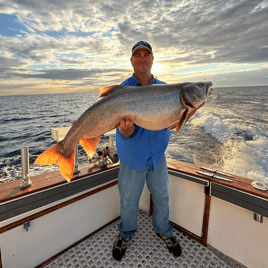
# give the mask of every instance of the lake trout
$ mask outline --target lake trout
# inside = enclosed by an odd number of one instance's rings
[[[204,105],[204,101],[210,94],[212,90],[212,82],[202,82],[200,83],[157,84],[137,87],[116,85],[100,89],[101,93],[100,95],[101,99],[95,103],[90,107],[73,123],[71,128],[63,140],[59,142],[54,146],[43,153],[36,159],[35,164],[49,165],[57,163],[61,173],[68,182],[72,179],[74,164],[74,152],[78,141],[91,158],[95,153],[97,145],[102,135],[111,130],[119,126],[119,123],[124,119],[129,118],[137,125],[143,128],[154,131],[165,129],[170,130],[176,128],[177,132],[199,108]]]

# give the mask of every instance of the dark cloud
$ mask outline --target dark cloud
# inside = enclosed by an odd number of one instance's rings
[[[9,72],[8,77],[5,76],[7,75],[0,74],[0,78],[19,78],[30,79],[28,78],[34,79],[38,79],[59,80],[69,80],[74,81],[72,80],[87,79],[95,79],[100,77],[101,76],[107,76],[125,73],[129,73],[130,71],[131,70],[121,69],[89,69],[91,70],[85,69],[74,69],[68,68],[70,69],[37,69],[30,71],[29,69],[19,70],[20,71],[9,70]]]
[[[0,53],[0,72],[2,73],[6,71],[10,70],[10,68],[18,68],[25,67],[31,63],[30,61],[24,59],[20,59],[16,58],[9,54],[5,54],[1,55]]]

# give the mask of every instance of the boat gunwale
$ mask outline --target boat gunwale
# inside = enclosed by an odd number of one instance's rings
[[[172,159],[167,159],[168,169],[177,172],[185,173],[185,174],[197,177],[201,179],[209,181],[209,183],[213,182],[227,187],[259,197],[263,199],[268,200],[268,190],[264,191],[255,188],[250,184],[254,181],[251,179],[236,175],[225,172],[228,174],[234,176],[233,178],[227,178],[232,180],[232,182],[224,181],[219,179],[213,178],[203,175],[196,173],[196,171],[204,171],[198,165],[184,162],[178,160]]]
[[[61,186],[68,183],[61,174],[59,170],[58,170],[30,177],[32,184],[30,187],[24,189],[20,189],[20,184],[22,181],[22,179],[17,180],[3,183],[0,188],[0,205],[9,201],[23,197],[32,194],[36,193],[52,188],[56,187]],[[106,171],[110,170],[119,166],[118,164],[110,164],[106,166],[89,168],[87,163],[80,165],[81,172],[77,174],[72,177],[71,183],[80,179]]]
[[[231,188],[242,193],[251,195],[268,203],[268,191],[263,192],[252,187],[254,189],[249,190],[249,184],[251,185],[252,180],[235,175],[232,182],[223,181],[197,174],[195,170],[201,170],[199,166],[192,164],[179,161],[180,160],[167,159],[168,169],[169,175],[178,177],[198,183],[204,186],[205,191],[204,192],[205,196],[211,196],[211,185],[214,183]],[[39,175],[32,177],[33,185],[34,189],[25,189],[20,191],[19,186],[21,180],[10,182],[9,186],[18,185],[15,189],[8,187],[4,190],[6,191],[0,190],[0,198],[3,197],[4,193],[8,193],[8,198],[0,200],[0,206],[16,200],[25,197],[38,193],[45,190],[51,190],[57,187],[64,186],[67,182],[60,173],[59,171],[52,172]],[[21,224],[27,220],[31,220],[64,206],[76,201],[77,197],[71,198],[67,201],[55,206],[54,210],[53,206],[42,211],[26,217],[24,218],[0,227],[0,233],[4,232]],[[110,164],[109,166],[99,167],[95,167],[89,170],[89,168],[84,165],[79,174],[74,176],[71,182],[75,182],[79,180],[111,170],[119,167],[119,164]],[[98,187],[98,185],[95,185],[96,190],[92,190],[88,189],[88,193],[78,196],[79,200],[89,195],[93,192],[99,189],[105,189],[106,185]],[[50,175],[49,183],[52,179],[57,181],[53,184],[48,185],[43,181],[47,182],[47,179]],[[117,184],[117,180],[111,183],[114,185]],[[12,195],[12,190],[16,194]],[[208,184],[205,185],[206,180]],[[56,175],[56,180],[54,176],[54,175]],[[252,210],[250,211],[257,212]]]
[[[243,177],[236,175],[232,178],[233,182],[229,182],[220,180],[215,178],[211,178],[201,174],[197,174],[196,171],[203,171],[198,165],[184,162],[177,160],[171,159],[167,159],[168,170],[170,175],[172,175],[172,171],[182,173],[182,175],[186,175],[191,176],[196,178],[193,182],[200,183],[197,181],[199,179],[203,181],[202,185],[206,185],[204,181],[207,181],[209,185],[212,182],[232,188],[264,199],[268,201],[268,190],[264,191],[259,190],[253,187],[251,184],[253,180]],[[32,186],[21,190],[20,187],[21,179],[9,182],[2,183],[0,189],[0,205],[8,201],[41,191],[68,183],[60,173],[59,170],[45,173],[31,177],[32,182]],[[73,176],[71,182],[87,177],[87,176],[95,174],[118,167],[120,165],[118,164],[109,164],[106,166],[89,168],[88,164],[84,164],[80,165],[81,171],[79,174]],[[184,179],[188,179],[185,176]]]

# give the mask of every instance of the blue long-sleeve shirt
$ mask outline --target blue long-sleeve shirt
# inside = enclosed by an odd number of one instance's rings
[[[157,131],[151,131],[140,127],[134,124],[135,129],[132,135],[128,138],[124,137],[117,128],[116,133],[116,139],[117,153],[121,161],[126,165],[131,168],[135,168],[137,170],[142,170],[148,166],[149,166],[153,172],[157,167],[161,160],[168,145],[170,137],[170,131],[165,129]],[[131,77],[124,81],[121,85],[128,86],[142,86],[133,74]],[[165,84],[165,82],[160,81],[153,77],[151,84]]]

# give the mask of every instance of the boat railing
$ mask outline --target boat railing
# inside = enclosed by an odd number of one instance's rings
[[[21,149],[21,156],[22,174],[22,181],[20,185],[20,189],[24,189],[32,185],[32,183],[30,179],[29,170],[29,148],[27,147],[25,147]]]

